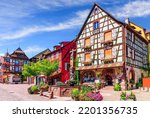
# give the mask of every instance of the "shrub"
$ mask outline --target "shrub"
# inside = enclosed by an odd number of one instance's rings
[[[142,87],[143,85],[143,83],[142,78],[139,78],[139,87]]]
[[[91,92],[86,95],[88,97],[93,101],[102,101],[103,100],[103,96],[99,93],[101,92]]]
[[[59,81],[57,83],[56,81],[56,86],[65,86],[65,84],[63,82]]]
[[[136,89],[140,88],[139,87],[139,82],[136,82]]]
[[[45,83],[44,82],[40,82],[40,87],[44,85]]]
[[[94,101],[89,97],[85,96],[84,99],[84,101]]]
[[[49,86],[48,84],[42,84],[44,85],[40,86],[40,89],[48,90]]]
[[[33,90],[32,92],[31,87],[28,88],[28,93],[31,94],[33,94]]]
[[[35,85],[33,86],[31,86],[31,90],[33,93],[39,90],[39,87]]]
[[[80,101],[85,101],[85,94],[80,93],[79,98]]]
[[[95,87],[99,90],[101,87],[101,83],[100,82],[96,83],[96,86]]]
[[[117,82],[114,86],[114,91],[121,91],[121,85],[118,83]]]
[[[86,93],[96,90],[90,86],[86,85],[85,85],[81,87],[81,92],[82,94],[86,94]]]
[[[68,82],[67,82],[69,86],[73,86],[78,83],[77,82],[76,80],[75,80],[68,80]]]
[[[126,92],[122,92],[120,96],[120,99],[126,101],[124,100],[128,100],[128,99],[136,101],[136,97],[134,93],[132,91],[130,94],[126,94]]]
[[[135,101],[136,101],[136,97],[134,93],[132,92],[131,92],[127,99],[131,99]]]
[[[76,88],[74,88],[73,90],[72,88],[71,94],[72,98],[77,99],[75,100],[79,100],[80,91]]]
[[[122,92],[120,96],[121,101],[122,100],[126,100],[126,92]]]

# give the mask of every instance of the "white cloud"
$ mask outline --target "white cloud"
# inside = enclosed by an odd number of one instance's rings
[[[57,7],[62,7],[71,6],[82,5],[94,2],[99,1],[104,1],[102,0],[34,0],[37,2],[34,2],[37,6],[43,9],[48,9],[54,7],[52,8]]]
[[[11,40],[20,38],[30,35],[34,33],[41,32],[46,32],[57,31],[67,29],[69,29],[83,24],[83,22],[87,16],[89,12],[88,8],[87,10],[79,11],[77,12],[75,17],[73,17],[67,21],[60,23],[59,23],[55,25],[47,26],[34,26],[26,28],[23,29],[16,32],[15,32],[8,34],[0,34],[0,40]]]
[[[4,56],[5,54],[4,53],[0,53],[0,56]]]
[[[25,49],[24,52],[27,54],[37,53],[42,51],[46,49],[45,48],[38,46],[34,45],[36,46],[30,46]]]
[[[115,16],[120,17],[142,17],[150,15],[150,0],[134,0],[136,1],[129,2],[126,4],[122,6],[117,7],[114,11],[113,9],[112,12]]]

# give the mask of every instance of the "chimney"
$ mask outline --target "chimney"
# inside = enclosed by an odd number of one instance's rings
[[[129,22],[129,18],[126,18],[125,21],[126,24],[129,24],[130,20]]]

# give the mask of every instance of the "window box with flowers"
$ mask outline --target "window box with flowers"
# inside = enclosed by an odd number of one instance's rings
[[[104,63],[105,64],[113,63],[113,58],[107,58],[103,59]]]
[[[84,51],[87,52],[91,51],[91,46],[89,45],[84,47]]]
[[[88,66],[86,65],[91,65],[92,64],[92,60],[89,60],[87,61],[82,62],[84,63],[84,65]]]

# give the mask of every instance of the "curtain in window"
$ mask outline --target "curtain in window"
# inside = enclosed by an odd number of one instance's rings
[[[105,40],[106,42],[112,40],[112,32],[109,32],[105,33]]]
[[[91,59],[90,53],[86,54],[85,55],[85,61],[90,61]]]
[[[85,46],[90,46],[90,38],[86,38],[88,39],[85,39]]]
[[[112,56],[112,49],[108,49],[110,50],[105,50],[105,58],[111,58]]]

